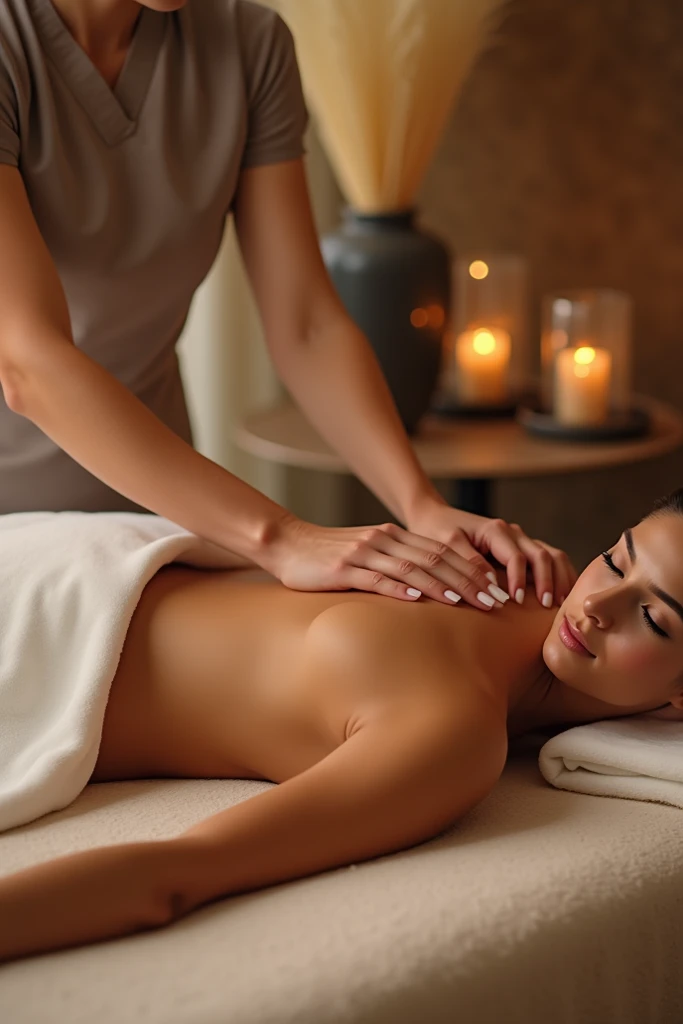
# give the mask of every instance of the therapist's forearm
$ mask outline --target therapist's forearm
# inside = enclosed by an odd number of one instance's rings
[[[427,497],[442,500],[418,462],[399,417],[394,402],[373,351],[363,334],[349,318],[341,317],[307,340],[279,347],[273,346],[271,350],[279,372],[288,389],[321,435],[342,457],[350,468],[400,521],[407,522],[419,504]]]
[[[136,503],[233,552],[258,563],[271,534],[288,514],[282,507],[196,451],[156,417],[149,409],[112,375],[65,339],[53,338],[33,344],[20,364],[6,370],[3,379],[6,399],[12,410],[32,421],[63,450],[100,480]]]

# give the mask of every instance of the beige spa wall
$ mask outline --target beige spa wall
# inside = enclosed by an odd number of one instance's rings
[[[635,300],[635,379],[639,389],[683,408],[683,4],[678,0],[571,0],[513,0],[497,37],[470,77],[418,199],[424,225],[440,233],[455,250],[510,248],[528,256],[532,277],[532,310],[537,311],[540,295],[550,290],[586,285],[604,285],[627,290]],[[379,510],[336,476],[278,469],[238,453],[230,442],[231,430],[242,409],[272,398],[277,392],[233,248],[229,245],[196,301],[183,344],[189,396],[200,449],[302,515],[319,522],[360,522]],[[497,513],[567,550],[579,567],[648,509],[655,496],[683,483],[683,454],[679,452],[651,462],[602,472],[500,483],[496,488]],[[320,229],[335,223],[339,199],[318,143],[311,138],[308,170]]]

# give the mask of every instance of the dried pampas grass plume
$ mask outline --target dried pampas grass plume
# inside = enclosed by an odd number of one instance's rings
[[[456,96],[495,23],[495,16],[507,0],[271,0],[271,4],[283,15],[294,35],[307,101],[318,122],[321,137],[347,201],[359,212],[378,213],[410,208],[440,138]]]

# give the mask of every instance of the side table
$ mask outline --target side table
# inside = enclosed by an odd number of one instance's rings
[[[683,415],[670,405],[638,395],[637,401],[651,416],[651,431],[643,438],[613,442],[569,442],[546,439],[531,435],[512,419],[453,419],[432,415],[425,416],[412,442],[419,461],[430,478],[449,480],[455,484],[451,502],[460,508],[486,516],[492,516],[491,483],[497,479],[541,476],[599,469],[651,459],[670,452],[683,445]],[[332,451],[290,400],[247,415],[237,429],[236,444],[250,454],[291,466],[340,473],[351,472],[342,458]]]

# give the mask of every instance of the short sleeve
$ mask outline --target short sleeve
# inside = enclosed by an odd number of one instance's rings
[[[19,165],[20,145],[16,93],[9,73],[6,52],[0,38],[0,163],[15,166]]]
[[[241,163],[242,168],[299,158],[305,151],[303,139],[308,119],[292,34],[283,19],[273,11],[259,8],[259,18],[248,18],[249,24],[243,24],[243,47],[248,105],[248,120],[247,137]],[[248,5],[253,11],[256,6]]]

